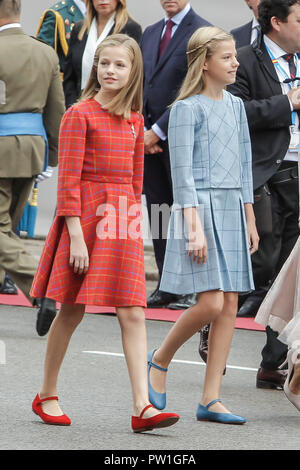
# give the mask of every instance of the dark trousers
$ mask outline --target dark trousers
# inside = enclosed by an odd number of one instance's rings
[[[254,262],[254,270],[256,265],[258,275],[255,281],[256,288],[264,286],[257,283],[269,280],[271,284],[277,276],[283,265],[290,254],[299,236],[298,222],[299,212],[299,195],[297,163],[292,162],[284,162],[280,169],[268,182],[268,186],[271,200],[272,218],[272,235],[258,226],[258,232],[262,231],[259,251]],[[272,370],[277,369],[285,359],[287,347],[280,342],[277,338],[278,334],[268,327],[266,330],[267,338],[267,342],[262,351],[262,359],[261,366],[267,369]],[[286,170],[281,173],[281,170]]]
[[[147,206],[151,231],[153,239],[153,244],[156,262],[159,273],[161,277],[165,255],[167,236],[167,232],[169,219],[167,208],[171,209],[173,203],[172,182],[171,178],[170,161],[168,146],[168,141],[158,143],[163,149],[162,153],[151,155],[145,155],[144,166],[144,187],[143,191],[146,197]],[[157,217],[159,205],[166,205]]]

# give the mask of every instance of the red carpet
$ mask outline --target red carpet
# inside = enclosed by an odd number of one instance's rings
[[[157,320],[162,321],[175,322],[182,312],[181,310],[159,309],[145,309],[146,319],[151,320]],[[0,304],[14,306],[20,306],[31,307],[30,303],[27,299],[22,292],[19,291],[18,295],[6,295],[0,294]],[[254,330],[259,331],[263,331],[266,329],[264,327],[255,323],[253,318],[237,318],[235,327],[239,329]],[[115,314],[115,309],[111,307],[88,306],[86,310],[87,313],[98,314]]]

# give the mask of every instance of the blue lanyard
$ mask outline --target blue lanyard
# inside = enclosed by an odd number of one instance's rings
[[[269,48],[265,42],[265,46],[270,57],[274,66],[280,73],[282,75],[286,78],[289,79],[291,78],[286,72],[275,57],[274,56]],[[296,116],[296,112],[294,110],[292,113],[292,124],[295,125]],[[298,62],[297,60],[296,67],[296,77],[299,77],[299,69]],[[291,83],[288,83],[288,85],[291,89],[292,87]]]

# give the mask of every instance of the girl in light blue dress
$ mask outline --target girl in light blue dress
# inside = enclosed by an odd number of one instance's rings
[[[177,294],[198,293],[197,303],[182,314],[172,328],[159,349],[150,352],[148,356],[149,399],[159,409],[164,408],[166,403],[165,385],[167,368],[176,351],[204,325],[211,323],[205,381],[201,400],[198,406],[197,419],[242,424],[246,421],[243,417],[232,414],[221,402],[220,393],[222,377],[234,330],[239,292],[249,292],[254,288],[250,255],[258,249],[258,238],[253,210],[253,197],[251,149],[247,120],[242,100],[225,91],[225,86],[234,83],[238,65],[234,40],[231,35],[215,27],[205,27],[197,30],[190,39],[188,46],[188,72],[177,99],[171,108],[168,137],[169,141],[174,200],[170,222],[164,266],[160,290]]]

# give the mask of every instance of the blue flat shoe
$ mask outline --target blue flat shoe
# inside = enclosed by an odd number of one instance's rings
[[[154,350],[149,352],[148,355],[148,364],[147,368],[148,380],[148,386],[149,400],[152,405],[156,408],[160,410],[164,409],[166,406],[166,393],[159,393],[154,390],[151,385],[150,380],[150,371],[151,367],[153,367],[161,371],[166,372],[167,372],[168,369],[159,366],[152,362],[152,358],[156,350],[155,348]]]
[[[199,404],[197,411],[197,421],[210,421],[217,422],[225,424],[242,424],[246,423],[246,419],[240,416],[229,413],[211,412],[207,409],[211,406],[217,402],[221,402],[220,398],[212,401],[206,406]]]

